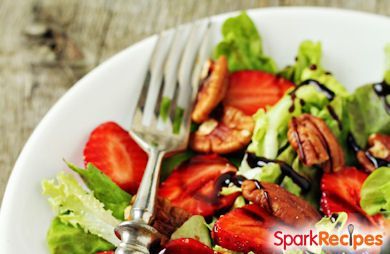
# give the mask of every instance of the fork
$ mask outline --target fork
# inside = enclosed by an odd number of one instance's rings
[[[160,33],[153,51],[146,76],[131,123],[130,134],[133,138],[150,156],[135,200],[130,212],[131,221],[122,222],[114,231],[121,241],[116,250],[115,254],[149,254],[149,249],[156,244],[158,244],[161,237],[160,233],[150,225],[154,218],[156,198],[162,161],[165,153],[183,150],[187,147],[190,130],[192,105],[196,96],[200,80],[201,67],[208,57],[208,44],[211,23],[203,21],[179,27],[173,31]]]

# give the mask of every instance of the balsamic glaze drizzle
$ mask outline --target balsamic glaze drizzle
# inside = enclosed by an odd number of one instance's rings
[[[357,143],[354,137],[351,133],[349,133],[347,138],[347,142],[349,145],[353,150],[356,153],[360,151],[363,151],[365,155],[370,161],[374,166],[376,168],[378,168],[384,166],[388,167],[390,166],[390,162],[387,161],[376,157],[369,153],[369,151],[364,151]]]
[[[289,94],[290,95],[293,102],[290,108],[289,107],[289,112],[291,113],[294,111],[295,107],[294,102],[297,96],[296,97],[296,92],[303,86],[305,86],[310,85],[315,87],[318,91],[323,93],[327,98],[330,102],[331,101],[334,99],[335,95],[335,93],[324,85],[317,81],[312,79],[309,79],[304,81],[295,87]],[[305,102],[302,100],[300,100],[301,105],[303,106]]]
[[[387,96],[390,95],[390,84],[388,84],[384,81],[382,82],[373,84],[373,89],[376,94],[382,101],[384,105],[384,107],[387,113],[390,114],[390,104],[388,100],[387,101]]]
[[[280,167],[282,174],[282,181],[284,176],[287,176],[291,178],[295,184],[296,184],[301,188],[303,193],[307,193],[310,190],[311,184],[309,180],[296,172],[291,166],[284,162],[279,160],[275,160],[269,159],[262,157],[258,157],[252,153],[248,153],[247,160],[247,161],[250,167],[254,168],[255,167],[262,167],[266,165],[268,163],[277,163]]]
[[[334,109],[331,105],[327,105],[327,108],[329,112],[333,119],[337,122],[339,130],[343,130],[342,122],[341,121]]]
[[[332,215],[330,217],[330,221],[333,223],[335,223],[337,220],[339,216],[337,213],[332,213]]]

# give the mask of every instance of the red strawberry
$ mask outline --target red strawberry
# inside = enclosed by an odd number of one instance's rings
[[[234,251],[247,253],[251,251],[257,254],[262,253],[273,253],[270,237],[272,237],[273,227],[277,225],[275,218],[262,208],[254,203],[243,207],[235,209],[227,214],[219,218],[214,225],[212,234],[214,243],[227,249]]]
[[[278,102],[288,89],[294,86],[292,82],[274,75],[260,71],[249,70],[247,71],[240,71],[232,73],[229,80],[229,87],[223,104],[232,106],[241,110],[248,115],[254,114],[258,109],[273,105]]]
[[[161,185],[159,191],[158,195],[171,201],[172,205],[182,208],[193,214],[199,214],[205,216],[210,216],[218,211],[231,206],[238,194],[233,194],[226,196],[218,196],[218,191],[216,187],[216,181],[219,176],[227,172],[237,172],[236,168],[229,163],[226,159],[216,155],[200,155],[192,158],[188,161],[183,163],[177,168],[173,172]]]
[[[214,254],[214,251],[210,248],[202,243],[196,240],[189,238],[182,238],[178,239],[172,240],[171,241],[167,243],[164,254],[187,254],[191,253],[202,254]]]
[[[324,173],[321,182],[322,197],[321,198],[321,208],[325,215],[329,216],[333,213],[343,211],[348,213],[349,219],[351,221],[359,222],[363,220],[366,224],[367,222],[377,226],[379,217],[377,216],[369,216],[360,206],[360,201],[361,197],[360,193],[363,183],[368,176],[365,172],[360,171],[353,167],[347,167],[342,170],[334,173]]]
[[[136,193],[144,172],[148,159],[147,155],[136,143],[130,136],[127,131],[122,128],[117,124],[113,122],[107,122],[97,127],[91,134],[89,139],[84,149],[84,158],[85,164],[89,163],[93,164],[108,176],[123,189],[133,194]]]

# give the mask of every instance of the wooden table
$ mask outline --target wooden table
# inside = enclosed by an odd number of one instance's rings
[[[338,7],[390,15],[390,0],[264,0],[260,1],[220,0],[63,0],[0,0],[0,135],[0,200],[1,202],[7,180],[17,157],[30,134],[47,111],[74,83],[95,66],[122,49],[154,33],[181,23],[215,14],[242,9],[275,6],[305,5]]]

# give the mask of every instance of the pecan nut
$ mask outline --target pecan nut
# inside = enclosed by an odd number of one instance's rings
[[[374,134],[370,136],[368,140],[369,148],[370,155],[371,154],[377,158],[384,159],[382,160],[390,161],[390,137],[389,135],[379,134]]]
[[[208,120],[201,125],[196,132],[191,135],[190,145],[193,150],[204,153],[212,153],[224,154],[233,152],[242,149],[251,141],[251,137],[254,127],[254,122],[252,117],[245,115],[242,111],[230,106],[226,106],[223,111],[223,114],[220,122],[214,119]]]
[[[298,154],[300,161],[302,161],[304,165],[309,166],[318,165],[322,167],[325,172],[335,172],[341,170],[345,164],[343,151],[336,138],[323,120],[308,114],[304,114],[297,117],[293,117],[289,123],[288,136],[288,140],[293,148]]]
[[[210,114],[217,105],[221,102],[225,95],[228,87],[228,67],[226,57],[221,56],[216,62],[212,63],[209,72],[212,71],[204,80],[197,95],[197,99],[193,109],[191,117],[194,122],[198,123],[202,123],[208,119]]]
[[[357,151],[356,156],[360,164],[367,173],[371,173],[373,171],[378,167],[382,166],[386,166],[390,164],[390,136],[382,134],[371,134],[368,140],[368,145],[369,147],[367,151],[361,150]]]
[[[376,167],[370,158],[368,152],[366,151],[360,150],[356,152],[356,157],[359,163],[367,173],[369,173],[373,172],[376,168]]]
[[[242,193],[245,199],[259,205],[265,209],[271,214],[279,219],[288,225],[295,227],[301,227],[306,224],[311,225],[317,222],[321,217],[318,211],[307,202],[299,197],[293,194],[276,184],[263,182],[262,183],[251,180],[245,180],[242,185]]]

